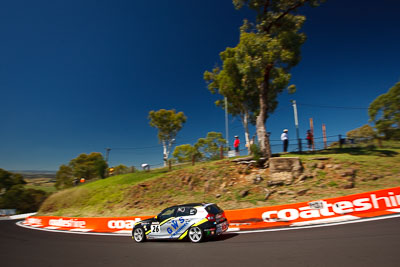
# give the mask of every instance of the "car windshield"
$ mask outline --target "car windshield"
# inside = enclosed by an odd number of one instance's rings
[[[168,208],[164,210],[157,216],[157,218],[159,221],[163,221],[173,216],[174,214],[175,208]]]

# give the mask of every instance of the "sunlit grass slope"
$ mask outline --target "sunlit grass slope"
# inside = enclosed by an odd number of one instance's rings
[[[306,172],[313,173],[313,177],[302,181],[296,181],[290,185],[270,187],[266,185],[269,178],[269,170],[239,165],[228,160],[223,160],[206,163],[199,163],[194,166],[187,165],[174,170],[162,169],[115,176],[82,185],[55,193],[46,200],[39,211],[39,215],[48,215],[82,217],[87,216],[94,217],[148,215],[155,214],[167,206],[188,202],[215,202],[225,209],[234,209],[284,204],[345,195],[393,187],[400,186],[400,143],[396,142],[381,148],[372,147],[333,149],[314,153],[294,154],[287,154],[283,156],[297,156],[301,158]],[[355,172],[354,188],[345,188],[349,177],[343,177],[342,172],[352,168]],[[315,165],[320,162],[324,163],[326,167],[318,169]],[[258,176],[262,176],[262,181],[258,183],[253,179]],[[341,166],[337,170],[328,166]]]

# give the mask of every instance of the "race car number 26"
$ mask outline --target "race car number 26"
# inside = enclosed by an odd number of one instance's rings
[[[154,233],[159,233],[160,231],[160,225],[151,225],[151,232]]]

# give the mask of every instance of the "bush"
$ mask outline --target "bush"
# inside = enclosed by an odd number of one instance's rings
[[[250,147],[251,155],[253,155],[254,160],[259,161],[262,156],[261,150],[260,149],[258,145],[256,144],[251,144]]]
[[[0,196],[0,208],[5,209],[16,209],[18,213],[23,213],[37,211],[42,202],[45,200],[48,195],[47,193],[41,190],[31,189],[27,189],[23,186],[27,183],[23,179],[22,175],[13,173],[0,169],[0,188],[2,193]]]
[[[104,178],[107,168],[107,164],[100,153],[93,152],[88,155],[83,153],[76,158],[71,160],[68,165],[61,165],[56,175],[56,188],[60,189],[65,188],[72,187],[75,179],[85,178],[87,180],[98,178]]]
[[[33,189],[26,189],[21,185],[16,185],[12,187],[6,193],[1,196],[0,201],[0,207],[7,209],[16,209],[18,213],[23,213],[34,212],[38,210],[40,206],[47,197],[48,195],[47,193],[41,190]]]

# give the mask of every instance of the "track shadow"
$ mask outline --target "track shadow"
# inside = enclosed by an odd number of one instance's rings
[[[239,234],[235,233],[225,233],[218,236],[213,237],[204,239],[204,242],[218,242],[227,240],[233,238]],[[191,241],[187,238],[186,238],[182,240],[172,239],[150,239],[145,242],[167,243],[174,243],[189,242]]]
[[[224,233],[224,234],[217,236],[213,238],[208,239],[207,241],[210,242],[217,242],[227,240],[235,237],[239,235],[240,234],[234,233]]]

